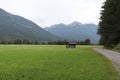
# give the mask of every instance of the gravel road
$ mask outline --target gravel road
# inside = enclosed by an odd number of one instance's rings
[[[98,52],[104,55],[110,60],[112,61],[112,62],[115,66],[119,73],[120,73],[120,53],[108,50],[100,48],[94,48],[93,50]]]

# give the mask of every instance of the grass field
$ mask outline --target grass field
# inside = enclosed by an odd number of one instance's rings
[[[40,45],[36,46],[30,45],[1,45],[0,48],[0,80],[120,80],[120,77],[119,77],[117,72],[111,63],[108,59],[101,55],[96,53],[97,52],[92,51],[92,46],[79,46],[75,49],[66,49],[65,46],[52,46],[48,45],[44,46]]]

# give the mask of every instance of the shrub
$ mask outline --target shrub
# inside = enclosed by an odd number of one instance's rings
[[[120,52],[120,43],[113,49],[116,51]]]

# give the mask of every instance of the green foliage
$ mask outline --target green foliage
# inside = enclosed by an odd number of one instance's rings
[[[85,41],[86,45],[90,45],[91,43],[90,39],[86,39]]]
[[[41,41],[35,40],[35,41],[24,39],[17,39],[15,40],[11,41],[13,40],[8,41],[10,40],[4,40],[0,41],[0,44],[33,44],[34,45],[38,44],[41,45],[39,44],[44,45],[48,44],[53,45],[66,45],[67,40],[61,40],[48,42],[46,41]],[[74,41],[79,45],[90,45],[91,43],[90,39],[88,38],[89,39],[85,39],[85,41]]]
[[[120,42],[113,50],[120,52]]]
[[[116,47],[116,49],[120,49],[120,42]]]
[[[91,40],[88,38],[83,41],[76,41],[78,45],[91,45]]]
[[[18,40],[14,40],[13,43],[14,44],[22,44],[24,42],[22,40],[16,39]]]
[[[77,46],[77,48],[73,49],[66,49],[65,46],[54,46],[44,45],[40,46],[36,45],[28,45],[30,46],[24,45],[20,45],[22,46],[16,45],[0,45],[0,80],[119,80],[119,77],[115,69],[109,60],[103,56],[93,51],[91,46]]]
[[[8,40],[5,39],[0,42],[2,44],[8,44],[9,43]]]
[[[106,0],[106,2],[105,2],[103,7],[101,8],[103,9],[101,13],[101,18],[99,19],[101,19],[99,23],[99,27],[100,25],[98,32],[101,36],[100,43],[101,44],[102,44],[107,47],[112,48],[113,46],[118,44],[119,42],[120,44],[120,0]]]
[[[37,44],[44,43],[42,42],[39,43],[37,40],[35,41],[24,39],[18,39],[14,40],[4,40],[0,41],[0,44]]]

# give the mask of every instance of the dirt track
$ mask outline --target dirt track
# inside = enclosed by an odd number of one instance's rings
[[[110,59],[115,66],[119,72],[120,74],[120,53],[108,50],[100,48],[95,48],[92,50],[94,50],[104,55],[109,59]]]

